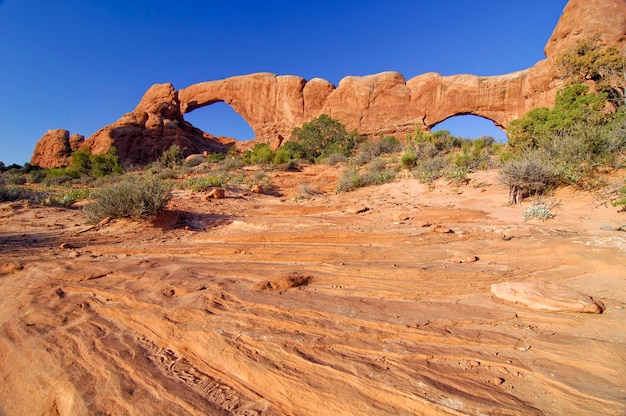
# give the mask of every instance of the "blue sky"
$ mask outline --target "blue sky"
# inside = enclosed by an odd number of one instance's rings
[[[171,1],[83,0],[0,0],[0,160],[7,164],[28,162],[38,139],[49,129],[62,128],[88,136],[134,108],[143,94],[152,84],[170,82],[178,89],[199,82],[258,72],[298,75],[308,79],[321,76],[336,85],[347,75],[367,75],[389,70],[398,71],[408,79],[423,73],[497,75],[525,69],[544,58],[543,50],[567,1],[563,0],[528,0],[521,2],[486,0],[409,1],[401,0],[358,0],[302,2],[286,1],[228,1],[192,0],[176,3]],[[252,131],[226,104],[203,107],[186,116],[189,121],[212,134],[249,139]],[[504,139],[504,135],[491,122],[474,117],[462,118],[456,117],[438,125],[457,135],[472,137],[491,135]]]

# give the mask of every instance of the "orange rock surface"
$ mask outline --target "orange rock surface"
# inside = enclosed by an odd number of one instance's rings
[[[472,184],[452,189],[441,182],[429,187],[410,179],[344,194],[332,193],[342,168],[304,165],[301,172],[271,172],[269,179],[280,197],[229,188],[225,198],[207,201],[204,194],[177,190],[165,213],[150,222],[111,221],[94,228],[87,225],[79,209],[36,205],[22,201],[0,204],[0,375],[0,415],[34,415],[153,414],[166,415],[379,415],[402,414],[447,415],[622,415],[626,410],[626,241],[621,231],[609,231],[624,223],[624,215],[611,206],[597,205],[594,196],[562,188],[552,198],[561,202],[552,221],[522,221],[522,214],[529,205],[507,206],[508,189],[498,183],[495,172],[474,174]],[[554,285],[588,296],[605,305],[603,314],[549,312],[494,298],[489,288],[502,282],[531,282]],[[293,199],[303,181],[320,189],[321,194],[298,203]],[[435,224],[453,231],[446,233],[432,232],[423,224]],[[351,211],[353,206],[367,206],[367,210]]]

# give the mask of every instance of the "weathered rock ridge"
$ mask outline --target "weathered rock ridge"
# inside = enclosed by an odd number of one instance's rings
[[[225,102],[247,121],[255,133],[255,140],[269,143],[275,148],[291,136],[293,128],[321,114],[325,113],[345,123],[348,129],[367,135],[393,134],[402,135],[414,131],[415,127],[427,130],[451,116],[473,114],[490,120],[505,130],[510,122],[536,107],[553,105],[556,91],[564,85],[558,74],[557,56],[583,38],[595,38],[607,44],[623,44],[626,37],[626,0],[570,0],[545,48],[546,59],[525,70],[501,76],[483,76],[465,75],[445,76],[435,73],[426,73],[407,80],[395,71],[360,77],[350,76],[343,78],[337,87],[319,77],[308,81],[298,76],[280,76],[269,73],[260,73],[198,83],[176,91],[171,84],[155,85],[148,90],[135,110],[95,133],[84,143],[95,153],[105,152],[113,144],[125,164],[142,164],[153,160],[172,144],[179,144],[189,152],[223,149],[229,143],[202,132],[184,121],[184,113],[219,102]]]

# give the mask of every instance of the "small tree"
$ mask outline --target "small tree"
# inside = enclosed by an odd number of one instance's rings
[[[113,146],[108,149],[107,154],[93,155],[89,148],[84,148],[74,151],[71,156],[71,167],[73,168],[81,174],[88,175],[95,177],[100,177],[114,174],[123,173],[123,169],[120,163],[116,148]]]
[[[184,161],[184,155],[183,151],[179,145],[173,144],[166,150],[162,154],[160,158],[160,162],[164,167],[173,169],[182,165]]]
[[[598,91],[606,93],[609,101],[617,107],[626,105],[626,54],[615,45],[604,46],[592,39],[582,39],[572,48],[562,53],[559,57],[559,65],[562,76],[570,83],[582,83],[589,80],[594,81]]]
[[[550,162],[544,154],[536,150],[525,150],[504,164],[500,172],[500,181],[504,184],[509,186],[509,203],[514,204],[519,203],[523,197],[531,195],[538,195],[545,192],[557,182],[553,173],[554,166]]]
[[[301,158],[314,162],[316,159],[336,153],[343,154],[348,157],[356,144],[356,139],[358,136],[356,133],[348,134],[344,124],[336,120],[325,114],[323,114],[318,117],[294,129],[292,133],[295,139],[295,143],[290,145],[290,150],[299,153]]]

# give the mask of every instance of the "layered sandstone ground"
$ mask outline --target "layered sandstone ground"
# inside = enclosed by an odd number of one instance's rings
[[[272,181],[282,196],[255,194],[242,190],[227,190],[225,199],[207,200],[204,194],[178,190],[166,212],[151,222],[114,221],[95,228],[88,227],[79,209],[44,207],[23,201],[0,204],[0,372],[0,415],[158,414],[367,415],[411,414],[592,415],[622,415],[626,409],[626,237],[614,229],[626,222],[624,214],[595,200],[593,195],[564,189],[554,195],[556,219],[544,222],[522,221],[522,212],[529,206],[506,206],[507,192],[491,173],[475,176],[469,186],[429,188],[411,179],[342,195],[331,191],[341,171],[311,165],[300,172],[273,173]],[[588,295],[605,307],[602,314],[547,312],[500,300],[491,294],[491,285],[504,282],[545,282]],[[326,191],[312,200],[294,201],[300,183],[309,183]],[[452,232],[433,232],[437,224]]]

